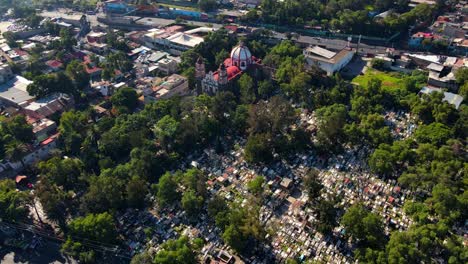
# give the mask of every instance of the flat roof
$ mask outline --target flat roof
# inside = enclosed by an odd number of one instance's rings
[[[307,48],[307,51],[316,55],[330,59],[334,57],[337,53],[320,47],[318,46],[313,46],[315,47],[311,47]]]
[[[337,63],[350,53],[355,53],[351,50],[349,50],[345,48],[336,53],[316,46],[314,48],[310,47],[305,50],[313,54],[308,54],[307,53],[306,58],[308,57],[312,59],[318,60],[330,63]]]
[[[437,72],[441,72],[443,70],[444,66],[439,64],[434,63],[430,63],[427,67],[427,69],[432,70]]]
[[[27,91],[27,86],[33,82],[23,77],[19,76],[15,76],[10,80],[5,83],[0,85],[0,97],[17,104],[33,99],[34,97],[30,95]]]

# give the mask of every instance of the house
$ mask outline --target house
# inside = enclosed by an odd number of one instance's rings
[[[88,50],[99,54],[103,54],[107,52],[109,48],[108,46],[109,45],[105,43],[93,42],[89,42],[85,44],[85,48]]]
[[[103,32],[90,32],[86,37],[88,43],[105,43],[106,41],[107,33]]]
[[[95,90],[104,96],[109,96],[113,94],[114,88],[111,82],[107,81],[102,81],[98,82],[95,82],[91,84],[91,88],[94,90]]]
[[[38,114],[44,117],[50,117],[55,114],[63,112],[71,108],[74,102],[72,98],[65,94],[57,93],[37,100],[24,107],[25,113],[32,112]]]
[[[85,55],[83,59],[83,63],[85,67],[86,72],[92,77],[99,76],[101,75],[102,69],[96,65],[96,62],[93,62],[90,57],[90,56]]]
[[[457,90],[459,85],[456,81],[455,75],[453,71],[450,71],[450,68],[444,66],[439,64],[433,63],[432,63],[427,66],[427,68],[429,71],[428,81],[428,85],[441,88],[446,88],[455,91]]]
[[[441,40],[445,39],[441,36],[437,34],[421,32],[416,32],[418,33],[413,34],[408,41],[408,44],[410,48],[412,48],[417,49],[422,47],[424,43],[423,41],[426,40],[432,41],[437,40]]]
[[[63,65],[63,63],[57,60],[50,60],[45,62],[45,63],[48,67],[48,71],[51,72],[56,72],[62,69]]]
[[[174,60],[170,58],[165,58],[160,60],[159,60],[157,65],[159,70],[167,75],[171,74],[177,71],[178,64],[177,61]]]
[[[463,101],[465,99],[461,96],[460,95],[448,92],[444,92],[443,90],[439,88],[429,87],[424,87],[420,90],[419,94],[426,94],[428,95],[434,92],[436,92],[443,93],[444,97],[442,100],[451,104],[452,104],[457,110]]]
[[[303,52],[306,62],[306,68],[317,66],[326,72],[329,76],[339,71],[347,65],[352,59],[355,53],[352,49],[346,48],[343,49],[338,52],[334,52],[317,46],[305,48]]]
[[[34,135],[37,142],[40,142],[48,138],[52,133],[56,131],[57,126],[55,122],[47,118],[41,117],[38,115],[33,116],[31,115],[26,115],[26,122],[32,126]]]
[[[280,186],[286,189],[289,189],[292,185],[292,180],[288,178],[283,178],[280,183]]]
[[[180,96],[187,95],[190,91],[188,86],[188,82],[187,78],[177,74],[173,74],[169,76],[164,78],[163,78],[153,87],[148,88],[144,90],[143,95],[144,93],[144,100],[146,104],[151,101],[155,101],[161,99],[167,99],[177,95]]]

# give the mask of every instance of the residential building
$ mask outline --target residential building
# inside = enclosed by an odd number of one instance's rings
[[[73,99],[67,95],[61,93],[57,93],[46,97],[42,98],[30,103],[26,106],[24,108],[25,111],[33,112],[40,115],[44,117],[50,117],[55,114],[63,112],[69,109],[73,106]]]
[[[145,89],[144,93],[144,100],[146,104],[151,101],[155,101],[161,99],[167,99],[177,95],[182,96],[189,94],[190,92],[188,85],[188,81],[187,78],[177,74],[173,74],[169,76],[164,78],[163,78],[154,86],[149,89]]]
[[[178,64],[177,61],[170,58],[166,58],[159,60],[158,63],[157,63],[159,71],[162,72],[167,75],[174,73],[177,71]]]
[[[86,36],[88,43],[105,43],[106,41],[107,33],[103,32],[91,32]]]
[[[63,63],[59,61],[54,59],[55,60],[50,60],[45,62],[45,63],[48,67],[48,72],[56,72],[62,69],[63,67]]]

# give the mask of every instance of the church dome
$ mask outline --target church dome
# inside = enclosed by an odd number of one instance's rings
[[[249,49],[242,43],[240,43],[240,44],[232,49],[231,54],[231,62],[233,66],[237,66],[238,67],[242,70],[246,70],[249,65],[252,64],[252,55]]]

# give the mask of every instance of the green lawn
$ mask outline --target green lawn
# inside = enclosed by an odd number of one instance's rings
[[[366,87],[369,81],[373,78],[374,78],[378,79],[382,81],[382,87],[387,88],[398,88],[403,79],[401,75],[397,73],[387,73],[378,71],[374,69],[369,68],[364,75],[359,75],[352,80],[352,82],[361,86]]]

